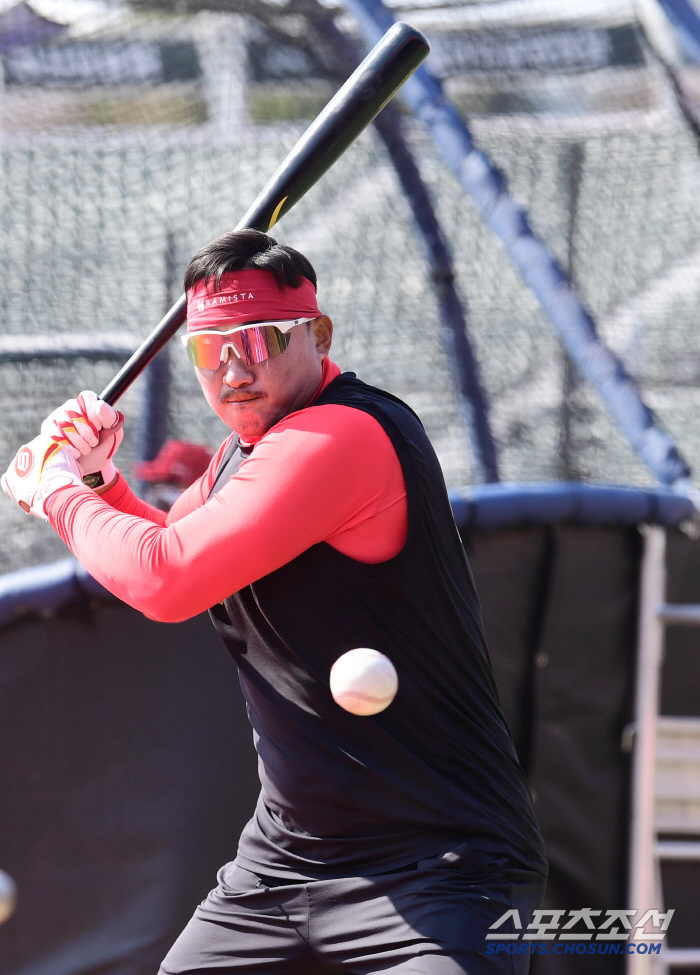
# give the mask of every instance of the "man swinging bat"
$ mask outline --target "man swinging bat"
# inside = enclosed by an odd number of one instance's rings
[[[164,973],[224,972],[305,975],[314,971],[443,975],[527,972],[529,953],[487,952],[489,927],[515,909],[526,919],[541,902],[546,866],[525,780],[499,707],[470,570],[455,526],[439,464],[417,416],[400,400],[341,371],[329,358],[333,324],[317,305],[315,272],[304,256],[256,230],[242,230],[220,237],[197,253],[186,271],[187,323],[186,347],[207,402],[232,431],[203,476],[184,492],[167,515],[135,497],[112,461],[122,433],[106,434],[120,419],[112,408],[87,392],[50,414],[38,438],[22,448],[1,481],[6,494],[49,521],[86,568],[115,595],[155,620],[178,622],[208,609],[215,627],[237,664],[254,732],[262,787],[255,814],[241,835],[236,853],[163,962]],[[352,715],[333,702],[329,672],[338,657],[356,647],[372,647],[394,662],[399,691],[388,709],[370,717]],[[82,483],[85,470],[96,472],[94,489]],[[497,930],[502,935],[515,932],[509,918]]]

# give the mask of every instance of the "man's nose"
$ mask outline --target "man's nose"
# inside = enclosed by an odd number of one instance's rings
[[[244,385],[250,384],[254,381],[254,377],[248,366],[245,365],[235,354],[232,350],[229,350],[223,378],[224,384],[232,388],[238,388]]]

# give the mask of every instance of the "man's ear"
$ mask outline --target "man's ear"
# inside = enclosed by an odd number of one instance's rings
[[[311,327],[313,332],[317,353],[321,359],[325,358],[329,353],[332,342],[333,324],[330,318],[326,315],[322,315],[311,323]]]

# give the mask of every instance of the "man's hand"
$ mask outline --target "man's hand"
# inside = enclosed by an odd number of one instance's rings
[[[42,424],[41,432],[69,450],[77,461],[85,483],[94,489],[114,482],[117,473],[112,460],[123,438],[122,426],[124,418],[121,413],[97,397],[93,391],[86,390],[80,393],[76,399],[69,400],[50,414]],[[107,432],[117,427],[112,435]]]
[[[8,496],[19,503],[23,510],[46,520],[47,516],[44,507],[48,498],[57,491],[70,485],[83,486],[82,475],[77,462],[68,449],[59,445],[50,437],[40,435],[20,449],[0,481],[2,488]]]

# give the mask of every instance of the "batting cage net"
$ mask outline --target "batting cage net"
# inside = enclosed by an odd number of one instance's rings
[[[180,293],[183,269],[197,247],[236,224],[283,157],[338,85],[325,52],[309,44],[314,17],[329,17],[360,44],[354,22],[341,6],[323,2],[219,0],[157,5],[37,2],[5,5],[0,15],[0,48],[5,85],[0,92],[0,259],[5,283],[0,296],[0,467],[5,468],[19,445],[33,437],[47,412],[84,387],[99,391]],[[392,3],[395,14],[427,33],[434,49],[428,63],[529,216],[535,233],[551,248],[596,320],[601,335],[622,359],[690,464],[700,464],[698,300],[700,296],[700,153],[693,115],[700,70],[686,62],[662,15],[639,20],[639,5],[619,0],[494,0],[478,3]],[[320,305],[335,321],[334,360],[404,399],[421,415],[452,487],[478,478],[442,338],[435,288],[396,173],[375,131],[370,129],[275,229],[277,238],[305,252],[318,271]],[[405,113],[404,129],[453,255],[458,287],[479,366],[503,480],[565,479],[644,484],[653,480],[588,386],[568,367],[551,324],[445,163],[426,130]],[[207,407],[178,339],[169,344],[168,436],[217,446],[228,431]],[[25,516],[7,500],[0,505],[0,572],[50,560],[65,551],[49,527]],[[128,418],[120,465],[127,475],[139,450],[144,378],[119,403]]]

